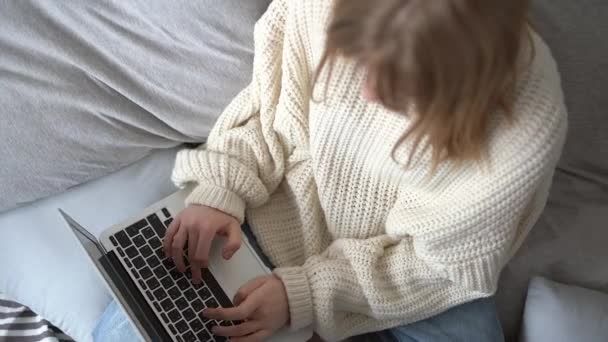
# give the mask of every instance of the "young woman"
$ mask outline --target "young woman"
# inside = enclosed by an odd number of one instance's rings
[[[311,325],[324,340],[335,341],[370,332],[379,332],[371,338],[391,340],[502,340],[491,297],[495,293],[500,272],[526,236],[543,208],[566,132],[567,120],[557,68],[545,44],[527,25],[528,0],[313,0],[301,1],[275,0],[255,29],[256,52],[252,82],[222,114],[205,147],[179,153],[173,176],[177,185],[198,184],[187,200],[189,206],[175,220],[165,238],[166,251],[183,271],[182,249],[188,245],[194,282],[201,282],[199,269],[207,266],[210,242],[218,235],[225,236],[224,258],[230,258],[242,241],[241,225],[247,220],[261,247],[275,267],[273,274],[244,284],[235,300],[236,308],[206,310],[205,317],[245,321],[237,327],[216,327],[215,333],[239,341],[261,341],[285,325],[295,329]]]

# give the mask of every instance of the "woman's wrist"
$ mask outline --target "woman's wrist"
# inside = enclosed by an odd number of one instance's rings
[[[193,204],[204,205],[221,211],[236,218],[243,225],[245,213],[245,202],[235,193],[229,190],[213,184],[205,183],[199,183],[192,191],[186,199],[186,204],[188,205]]]

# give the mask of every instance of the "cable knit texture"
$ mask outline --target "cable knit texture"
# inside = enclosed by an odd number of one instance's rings
[[[297,329],[311,324],[322,337],[332,342],[369,331],[380,330],[425,319],[450,308],[495,293],[500,271],[522,242],[544,206],[567,128],[567,118],[557,67],[545,43],[533,34],[534,60],[524,70],[518,83],[514,121],[508,121],[501,112],[493,113],[489,130],[487,160],[482,163],[466,163],[455,169],[448,161],[430,178],[430,154],[421,150],[410,168],[403,167],[412,147],[407,141],[397,148],[394,160],[390,152],[411,123],[411,113],[395,113],[361,99],[360,90],[366,75],[351,62],[343,59],[336,64],[331,79],[322,74],[312,96],[312,77],[321,57],[332,1],[322,0],[293,1],[275,0],[255,28],[255,56],[252,83],[238,95],[221,115],[204,148],[179,152],[173,177],[176,184],[198,183],[187,203],[201,203],[224,211],[244,221],[245,212],[263,250],[277,267],[274,273],[284,281],[289,300],[291,328]]]

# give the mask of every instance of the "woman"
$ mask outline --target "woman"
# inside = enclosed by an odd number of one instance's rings
[[[223,257],[230,258],[241,244],[241,227],[246,217],[263,251],[276,267],[272,275],[253,280],[241,288],[232,309],[208,309],[205,317],[245,321],[235,327],[216,327],[214,333],[240,341],[260,341],[286,325],[295,330],[310,325],[325,340],[334,341],[366,333],[383,331],[371,338],[391,340],[491,340],[502,339],[491,297],[495,293],[500,272],[526,236],[545,203],[554,168],[563,145],[567,122],[558,73],[548,48],[527,24],[528,0],[338,0],[274,1],[255,29],[256,52],[252,82],[222,114],[204,149],[182,151],[177,158],[173,178],[177,185],[198,184],[187,200],[189,206],[173,222],[165,239],[166,252],[183,271],[182,249],[187,245],[195,283],[201,281],[200,268],[207,267],[210,242],[217,235],[227,236]]]

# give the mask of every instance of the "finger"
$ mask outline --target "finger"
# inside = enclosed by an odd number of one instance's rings
[[[173,239],[178,230],[179,229],[181,220],[180,219],[180,215],[177,215],[176,217],[169,226],[167,230],[163,239],[163,246],[165,254],[168,258],[172,256],[171,246],[173,241]]]
[[[190,263],[191,267],[192,279],[193,283],[197,285],[202,281],[201,270],[201,264],[199,260],[196,256],[197,248],[199,237],[198,231],[194,230],[190,232],[188,239],[188,259]]]
[[[222,255],[226,260],[231,258],[234,254],[241,246],[241,229],[238,223],[233,223],[223,229],[226,233],[227,237],[222,253]]]
[[[233,326],[217,326],[213,327],[212,331],[214,335],[222,336],[227,337],[233,337],[246,336],[254,333],[260,330],[261,325],[259,321],[249,321]]]
[[[244,320],[250,317],[253,313],[258,308],[259,304],[257,299],[253,296],[249,296],[241,305],[235,307],[229,308],[205,309],[203,313],[204,317],[212,319],[221,320],[228,320],[232,321],[237,320]]]
[[[173,241],[171,245],[171,252],[175,265],[176,263],[177,269],[181,272],[185,272],[186,269],[183,257],[183,251],[187,238],[187,228],[182,226],[175,235]]]
[[[233,342],[259,342],[264,341],[269,338],[272,334],[270,331],[266,330],[261,330],[249,336],[231,338],[230,341]]]
[[[253,279],[249,281],[245,284],[239,288],[233,299],[234,306],[238,306],[254,291],[263,285],[267,281],[266,277],[261,276]]]
[[[207,268],[209,264],[209,254],[212,242],[214,237],[215,237],[216,231],[215,229],[208,229],[200,232],[199,234],[195,257],[199,262],[202,268]]]

